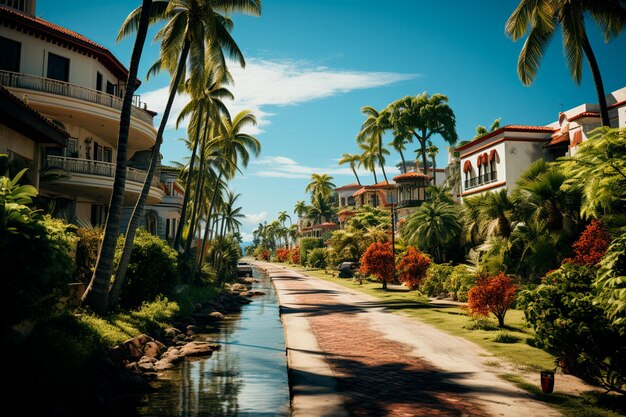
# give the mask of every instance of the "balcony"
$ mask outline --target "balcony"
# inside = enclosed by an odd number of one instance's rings
[[[412,199],[408,199],[406,200],[402,200],[398,203],[396,207],[398,208],[411,207],[417,207],[421,206],[424,202],[424,200]]]
[[[488,173],[483,174],[464,180],[464,189],[467,190],[475,188],[480,186],[489,184],[497,181],[497,171],[493,171]]]
[[[59,168],[71,173],[92,175],[114,179],[116,165],[111,163],[91,160],[48,155],[46,159],[46,168]],[[144,184],[148,172],[129,167],[127,169],[126,181]],[[159,187],[159,177],[153,176],[151,184],[152,187]]]
[[[122,98],[96,90],[76,85],[61,81],[25,74],[6,71],[0,71],[0,85],[7,87],[19,88],[37,91],[74,98],[109,107],[121,111],[122,107]],[[141,103],[139,95],[133,96],[133,105],[131,108],[131,115],[147,123],[152,126],[154,117],[145,110],[145,103]],[[143,104],[144,109],[140,108]]]

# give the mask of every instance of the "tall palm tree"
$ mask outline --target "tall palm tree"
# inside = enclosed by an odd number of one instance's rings
[[[134,238],[157,164],[164,132],[174,99],[189,65],[190,83],[195,86],[200,86],[205,79],[205,71],[207,67],[207,56],[211,58],[211,65],[218,69],[226,69],[224,51],[232,58],[238,61],[241,66],[245,66],[245,61],[239,48],[229,33],[233,26],[232,21],[218,12],[236,11],[260,16],[261,8],[260,0],[215,0],[208,3],[198,0],[172,0],[170,1],[154,1],[162,5],[167,3],[166,7],[153,8],[151,22],[168,20],[164,27],[157,33],[156,39],[161,40],[160,57],[151,69],[152,74],[164,68],[174,75],[171,82],[169,95],[157,133],[156,142],[152,150],[151,160],[142,191],[136,204],[126,232],[124,248],[116,276],[123,282],[130,258]],[[129,34],[137,27],[135,23],[141,13],[141,7],[130,13],[120,30],[120,38]]]
[[[408,217],[403,227],[402,232],[407,244],[414,245],[431,254],[437,262],[441,263],[446,261],[446,248],[461,235],[461,225],[456,207],[452,204],[444,202],[435,202],[437,203],[426,202]]]
[[[194,90],[189,82],[187,87],[192,95],[192,98],[182,110],[176,122],[176,128],[187,116],[191,116],[191,122],[188,130],[196,133],[190,136],[193,142],[192,151],[189,168],[190,173],[194,172],[194,165],[198,146],[200,142],[202,122],[204,116],[205,131],[203,137],[206,141],[207,131],[207,125],[211,119],[219,122],[222,116],[230,118],[229,112],[222,100],[225,98],[235,99],[230,91],[222,85],[226,84],[228,72],[224,72],[221,80],[215,80],[216,76],[211,72],[207,79],[205,88],[200,91]],[[187,207],[191,188],[192,175],[189,175],[185,187],[186,192],[183,199],[181,215],[173,245],[174,249],[179,250],[183,227],[185,223]],[[200,182],[197,183],[196,193],[200,192],[199,191]]]
[[[354,174],[357,181],[358,185],[362,185],[361,184],[360,180],[356,171],[356,166],[359,164],[360,160],[360,155],[356,154],[354,154],[344,153],[339,161],[339,165],[349,164],[350,167]]]
[[[476,128],[476,134],[473,139],[479,138],[500,128],[501,120],[501,118],[496,118],[488,130],[484,125],[478,125]]]
[[[410,141],[414,138],[420,143],[419,153],[421,153],[423,166],[426,170],[428,165],[426,148],[428,140],[434,135],[440,135],[449,145],[454,145],[458,139],[456,131],[456,122],[454,113],[448,104],[448,98],[442,94],[435,94],[430,96],[425,92],[414,97],[408,96],[391,103],[381,114],[386,119],[393,129],[395,137],[400,137]]]
[[[395,136],[392,142],[391,141],[388,145],[392,146],[400,155],[402,163],[401,173],[406,173],[406,163],[403,152],[406,148],[406,144],[410,142],[406,137],[400,136]]]
[[[508,239],[512,230],[511,219],[514,208],[514,202],[510,199],[506,188],[495,192],[489,192],[481,196],[479,204],[480,215],[480,219],[484,224],[487,236],[497,235]]]
[[[310,192],[312,195],[312,200],[315,195],[320,195],[325,197],[329,197],[333,194],[333,190],[336,186],[332,181],[333,177],[326,174],[321,174],[313,173],[311,176],[311,182],[305,187],[305,192]]]
[[[311,202],[307,212],[309,217],[317,223],[328,221],[334,214],[334,208],[330,196],[325,196],[321,194],[313,194]]]
[[[383,173],[385,177],[385,181],[388,182],[386,176],[384,173],[384,166],[385,160],[384,155],[388,155],[389,151],[386,149],[380,149],[378,142],[375,137],[369,137],[358,145],[364,152],[361,154],[360,165],[372,171],[374,178],[374,183],[378,183],[376,173],[376,166],[379,165],[383,168]]]
[[[376,109],[370,106],[365,106],[361,108],[361,112],[367,117],[361,128],[361,130],[357,136],[357,142],[360,143],[368,142],[375,143],[379,152],[377,160],[380,164],[381,169],[386,182],[388,182],[384,166],[385,160],[383,153],[390,154],[384,147],[382,142],[382,138],[384,134],[390,127],[386,121]]]
[[[116,305],[118,297],[114,296],[113,303],[109,303],[110,281],[112,271],[114,255],[120,228],[121,215],[123,206],[127,165],[127,148],[133,95],[138,85],[137,73],[147,33],[152,6],[152,0],[142,0],[142,10],[136,22],[137,33],[132,53],[120,117],[115,174],[111,198],[102,242],[99,252],[94,272],[88,287],[83,296],[83,301],[88,303],[97,314],[106,314],[109,304]],[[115,288],[115,293],[119,292]]]
[[[507,21],[505,27],[506,33],[515,41],[529,33],[519,56],[517,69],[519,77],[524,85],[529,85],[533,82],[541,59],[550,39],[556,32],[559,24],[563,35],[564,54],[571,74],[576,84],[581,84],[583,54],[589,65],[597,93],[603,126],[610,126],[607,106],[603,84],[598,64],[588,38],[584,19],[588,14],[600,27],[606,41],[618,36],[623,29],[626,22],[626,7],[622,2],[609,0],[522,0]]]
[[[301,200],[297,201],[294,207],[294,214],[295,214],[300,218],[304,217],[307,211],[307,206],[304,200]]]
[[[433,184],[436,184],[436,156],[440,149],[436,146],[431,143],[430,139],[428,142],[428,146],[426,150],[427,154],[431,161],[433,172]]]

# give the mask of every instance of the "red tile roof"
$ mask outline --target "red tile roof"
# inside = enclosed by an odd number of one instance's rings
[[[9,27],[13,27],[28,33],[32,33],[43,38],[52,40],[62,45],[71,49],[75,49],[84,54],[94,56],[117,77],[120,79],[126,79],[128,75],[128,71],[124,65],[105,47],[96,43],[84,36],[78,33],[52,23],[40,18],[34,17],[0,5],[0,20],[1,24]]]
[[[594,118],[599,118],[601,117],[599,112],[582,112],[576,115],[575,115],[568,119],[568,121],[573,121],[578,119],[581,118],[589,117]]]
[[[370,186],[366,186],[366,188],[372,189],[383,188],[392,188],[396,185],[392,183],[390,183],[387,181],[383,181],[376,184]]]
[[[353,183],[345,185],[335,188],[334,191],[340,191],[354,189],[358,189],[362,187],[362,185],[360,185],[357,183]]]
[[[416,179],[428,179],[432,178],[431,176],[415,171],[411,171],[398,175],[392,179],[396,182],[407,182]]]
[[[478,138],[474,139],[466,144],[459,147],[454,150],[457,151],[461,151],[469,148],[488,139],[506,131],[511,132],[553,132],[556,130],[554,128],[546,126],[535,126],[513,125],[507,125],[494,131]]]
[[[311,226],[311,229],[318,229],[320,228],[325,229],[332,228],[337,226],[337,224],[333,222],[325,222],[323,223],[322,223]]]
[[[569,144],[570,139],[569,136],[569,132],[563,133],[558,132],[554,134],[553,133],[551,141],[547,144],[545,145],[546,147],[551,146],[553,146],[561,144]]]

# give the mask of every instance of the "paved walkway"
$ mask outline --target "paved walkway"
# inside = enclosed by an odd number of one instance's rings
[[[282,318],[285,330],[293,398],[292,405],[295,417],[338,416],[559,416],[558,412],[534,400],[524,391],[497,377],[493,368],[483,363],[494,358],[475,344],[412,319],[385,312],[373,297],[275,265],[257,263],[268,271],[279,295]]]

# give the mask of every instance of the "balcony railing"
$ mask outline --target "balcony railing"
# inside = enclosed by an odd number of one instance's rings
[[[497,171],[493,171],[477,176],[464,180],[465,190],[467,190],[491,183],[497,181]]]
[[[0,85],[7,87],[21,88],[25,89],[38,91],[75,98],[102,105],[119,110],[122,110],[122,98],[96,90],[52,79],[7,71],[0,71]],[[133,107],[131,107],[131,115],[151,125],[153,122],[153,117],[146,111],[140,108],[142,104],[139,96],[133,96]]]
[[[99,161],[49,155],[46,159],[46,167],[51,168],[60,168],[72,173],[77,173],[100,176],[110,178],[114,178],[116,165],[111,163]],[[137,183],[143,184],[146,178],[147,172],[139,169],[128,167],[127,170],[126,180]],[[159,178],[153,175],[151,186],[155,187],[159,186]]]
[[[409,207],[417,207],[424,203],[424,200],[412,199],[409,199],[405,200],[400,200],[400,201],[397,205],[398,208]]]

